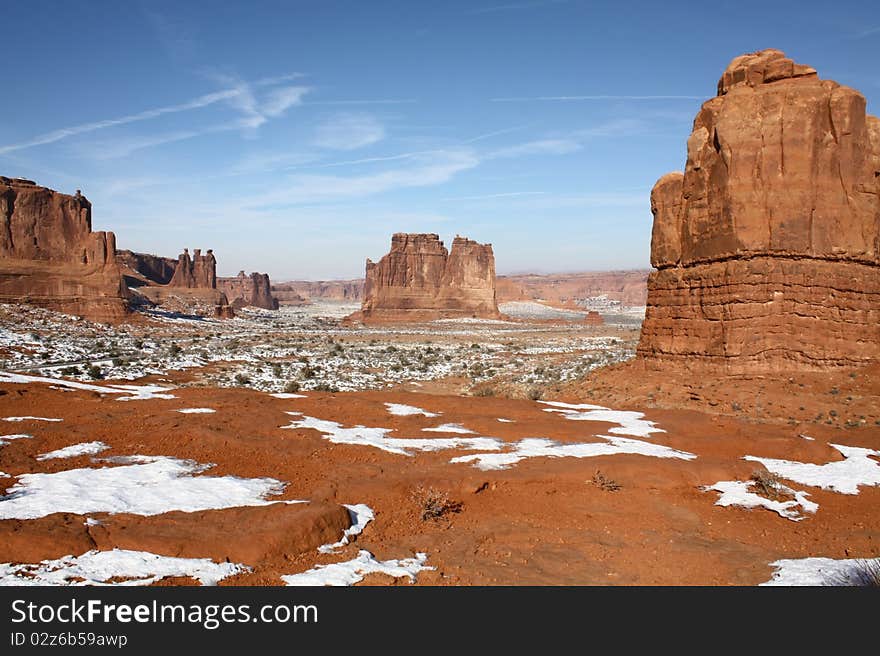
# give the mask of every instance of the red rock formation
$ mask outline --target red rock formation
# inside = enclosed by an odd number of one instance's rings
[[[0,177],[0,302],[24,302],[101,321],[118,321],[126,315],[128,294],[115,255],[115,235],[111,232],[91,232],[91,203],[77,191],[75,196],[65,195],[26,180]]]
[[[249,306],[272,310],[277,310],[280,302],[271,294],[272,287],[268,274],[252,273],[248,276],[244,271],[240,271],[237,277],[231,278],[217,278],[218,288],[224,291],[231,304],[234,308]]]
[[[156,284],[165,285],[170,283],[176,268],[177,261],[169,258],[126,250],[117,250],[117,259],[123,268],[124,275],[133,278],[143,284]],[[134,281],[128,281],[130,287]]]
[[[183,253],[179,255],[177,265],[171,280],[168,284],[172,287],[195,288],[205,288],[216,289],[216,260],[210,248],[205,255],[201,255],[201,249],[195,249],[191,260],[187,249],[185,248]]]
[[[865,113],[865,98],[855,90],[818,77],[814,69],[796,64],[775,49],[735,58],[720,79],[717,96],[703,104],[688,140],[686,171],[663,176],[652,190],[652,265],[658,269],[649,278],[647,311],[638,352],[649,363],[684,363],[690,367],[705,364],[733,372],[866,364],[880,359],[880,120]]]
[[[605,324],[604,320],[600,313],[596,311],[589,311],[585,317],[584,321],[586,325],[597,326],[601,326]]]
[[[646,305],[648,270],[570,273],[539,275],[532,274],[501,276],[497,277],[497,292],[498,302],[540,300],[548,304],[567,307],[576,307],[577,301],[600,296],[604,296],[625,306],[642,306]]]
[[[364,282],[363,278],[353,280],[313,281],[291,281],[272,285],[272,292],[282,305],[301,305],[315,299],[335,301],[362,301]]]
[[[482,245],[462,237],[456,237],[449,253],[436,234],[414,234],[398,233],[392,236],[391,251],[377,263],[367,260],[363,303],[360,317],[366,321],[429,320],[439,318],[472,317],[499,318],[495,295],[495,264],[491,245]]]

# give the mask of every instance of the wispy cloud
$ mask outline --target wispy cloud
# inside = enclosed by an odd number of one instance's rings
[[[474,15],[539,8],[546,6],[562,4],[566,4],[571,0],[532,0],[526,1],[490,6],[469,10],[465,14]]]
[[[866,38],[872,36],[880,34],[880,26],[875,26],[870,28],[864,29],[854,34],[850,38],[853,40],[858,40]]]
[[[518,197],[531,196],[538,196],[545,195],[547,192],[539,191],[523,191],[521,192],[514,192],[487,194],[480,195],[464,196],[440,198],[439,201],[457,201],[480,200]]]
[[[498,136],[522,130],[530,126],[526,123],[525,125],[517,126],[509,128],[501,129],[482,134],[464,141],[465,144],[473,143]]]
[[[166,115],[202,109],[224,101],[242,115],[235,125],[242,128],[257,128],[271,118],[280,116],[290,107],[300,103],[303,96],[309,91],[309,87],[291,86],[275,88],[268,92],[262,102],[258,102],[250,85],[244,81],[225,78],[227,82],[233,82],[229,88],[203,95],[182,103],[150,109],[120,117],[81,124],[51,131],[22,142],[0,146],[0,154],[53,143],[78,135],[153,119]],[[151,137],[155,143],[137,146],[141,148],[191,137],[207,132],[224,130],[229,126],[224,127],[184,131],[173,134],[170,139],[161,137]]]
[[[339,105],[343,106],[348,105],[389,105],[414,104],[418,102],[416,99],[350,99],[348,100],[315,100],[307,102],[310,105]]]
[[[383,125],[371,115],[359,113],[344,113],[334,115],[318,126],[312,143],[318,147],[336,150],[355,150],[381,141],[385,136],[385,130]]]
[[[231,99],[239,92],[233,88],[203,95],[186,102],[148,110],[116,118],[97,121],[59,129],[37,136],[29,140],[0,147],[0,154],[56,142],[69,137],[111,127],[123,125],[156,118],[163,115],[188,111],[203,108],[225,100]]]
[[[373,195],[399,189],[437,185],[447,182],[459,173],[479,165],[480,159],[470,149],[455,149],[419,159],[412,166],[392,169],[377,173],[351,176],[299,175],[292,176],[282,189],[251,199],[247,204],[251,207],[306,204]]]
[[[514,97],[507,97],[491,98],[490,102],[527,102],[550,101],[646,101],[671,100],[701,100],[705,98],[705,94],[700,96],[694,95],[604,95],[578,95],[556,96]]]
[[[543,139],[523,143],[498,149],[488,154],[485,159],[491,159],[517,157],[536,155],[560,155],[575,152],[582,149],[582,144],[573,139]]]

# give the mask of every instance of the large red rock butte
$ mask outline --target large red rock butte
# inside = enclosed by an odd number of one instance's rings
[[[27,303],[100,321],[118,321],[126,316],[128,294],[115,255],[115,235],[111,232],[93,232],[91,228],[91,203],[77,191],[76,195],[66,195],[38,185],[32,181],[0,177],[0,302]]]
[[[367,260],[363,302],[360,318],[365,321],[419,321],[463,317],[496,318],[500,316],[497,306],[495,290],[495,263],[491,244],[483,244],[458,236],[454,239],[451,251],[447,250],[438,235],[397,233],[392,236],[391,251],[377,263]]]
[[[730,373],[863,365],[880,359],[880,119],[866,114],[866,99],[856,90],[819,77],[814,69],[795,63],[778,50],[766,50],[734,58],[719,80],[717,96],[702,104],[687,144],[685,173],[668,173],[658,181],[650,195],[654,224],[650,259],[657,270],[649,278],[647,310],[637,353],[650,365],[683,364],[691,368],[705,364]]]
[[[278,310],[279,302],[272,294],[272,286],[268,274],[254,272],[247,276],[244,271],[240,271],[237,277],[217,278],[218,289],[224,292],[233,308],[238,308],[248,306],[272,310]]]

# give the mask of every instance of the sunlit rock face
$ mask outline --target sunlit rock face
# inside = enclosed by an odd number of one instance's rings
[[[663,175],[650,194],[654,218],[651,257],[655,270],[649,278],[647,311],[638,352],[648,364],[686,363],[690,367],[704,364],[734,372],[863,365],[880,358],[880,119],[866,114],[866,100],[859,92],[829,80],[821,80],[814,69],[795,63],[778,50],[766,50],[735,58],[722,75],[716,96],[702,105],[688,140],[685,172]]]

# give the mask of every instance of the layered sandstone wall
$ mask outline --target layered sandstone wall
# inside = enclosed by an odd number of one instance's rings
[[[115,235],[111,232],[91,232],[91,203],[77,191],[75,196],[62,194],[29,181],[0,176],[0,302],[24,302],[101,321],[118,321],[126,316],[128,295],[115,254]]]
[[[268,274],[254,272],[247,276],[244,271],[240,271],[238,276],[230,278],[217,278],[217,287],[225,293],[231,305],[235,308],[249,306],[272,310],[278,310],[279,302],[272,294],[272,287]]]
[[[169,258],[126,250],[117,250],[117,259],[127,275],[139,278],[143,282],[164,285],[170,283],[177,266],[177,260]]]
[[[587,272],[579,273],[538,275],[532,274],[497,276],[497,292],[498,302],[541,300],[549,304],[573,307],[577,301],[600,296],[605,296],[627,307],[646,305],[648,269],[627,271]]]
[[[462,237],[456,237],[449,253],[437,234],[416,234],[398,233],[392,236],[391,251],[377,263],[367,260],[363,300],[361,314],[363,319],[383,321],[429,320],[439,318],[468,317],[499,318],[495,294],[495,263],[491,244],[482,245]]]
[[[796,64],[774,49],[735,58],[719,80],[718,95],[701,106],[688,142],[685,172],[662,176],[651,193],[653,220],[651,259],[656,270],[649,278],[647,311],[638,352],[649,363],[705,364],[729,371],[759,371],[868,364],[880,359],[880,119],[866,114],[864,97],[858,91],[818,77],[814,69]]]
[[[272,285],[272,292],[282,305],[300,305],[318,299],[342,302],[348,301],[357,302],[362,301],[364,282],[363,278],[353,280],[307,281],[289,281]]]

